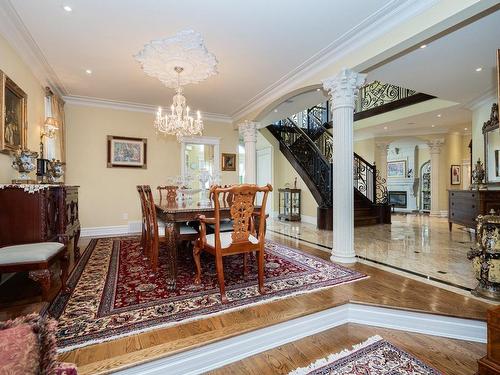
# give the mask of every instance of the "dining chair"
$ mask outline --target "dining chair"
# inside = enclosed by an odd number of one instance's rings
[[[150,185],[140,185],[137,188],[144,202],[144,211],[145,215],[144,226],[145,230],[144,237],[144,252],[150,262],[153,273],[158,271],[160,244],[164,242],[166,238],[164,235],[160,235],[159,230],[160,226],[165,228],[165,224],[157,217],[156,208],[152,191]],[[199,235],[198,230],[184,223],[179,223],[178,225],[177,242],[192,242],[198,239]]]
[[[265,221],[266,217],[265,210],[268,194],[272,190],[272,186],[268,184],[262,187],[251,184],[243,184],[224,188],[215,185],[210,189],[214,204],[214,218],[207,218],[203,215],[198,216],[201,225],[200,238],[195,242],[193,253],[196,269],[195,284],[201,284],[201,266],[200,253],[205,251],[215,256],[216,269],[222,303],[228,303],[225,288],[223,262],[223,257],[238,254],[244,254],[244,265],[243,270],[246,274],[246,253],[257,252],[258,268],[258,287],[261,294],[265,293],[264,286]],[[220,232],[220,208],[219,194],[231,193],[232,199],[230,206],[230,214],[233,221],[233,232]],[[260,212],[254,212],[255,195],[259,192],[264,192]],[[215,234],[206,234],[206,224],[215,224]],[[259,218],[258,231],[255,227],[255,218]]]
[[[176,202],[178,186],[167,185],[165,186],[158,186],[157,189],[159,192],[160,201],[160,205],[164,202],[162,201],[171,202],[169,203]]]
[[[140,246],[143,251],[144,255],[147,255],[149,241],[149,231],[147,231],[148,226],[147,221],[147,213],[146,200],[143,188],[143,185],[137,185],[137,190],[140,198],[141,208],[142,221]]]
[[[229,191],[224,191],[220,196],[221,200],[220,201],[223,207],[230,207],[233,198],[233,194]],[[222,219],[220,222],[220,232],[229,232],[233,231],[233,221],[230,219]],[[207,235],[215,232],[215,224],[207,224],[207,230],[208,228]],[[215,194],[211,193],[210,198],[213,203],[214,195]],[[224,185],[223,188],[229,188],[233,185]]]

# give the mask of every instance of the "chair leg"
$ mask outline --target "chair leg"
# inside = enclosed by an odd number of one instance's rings
[[[29,278],[36,282],[40,284],[42,291],[42,296],[43,300],[51,302],[49,300],[49,294],[51,283],[51,277],[49,269],[45,269],[41,270],[29,271]]]
[[[201,267],[200,256],[201,250],[200,245],[196,241],[195,244],[193,248],[193,256],[196,268],[196,273],[194,282],[197,286],[201,283]]]
[[[61,293],[69,293],[70,291],[66,284],[68,276],[69,260],[67,249],[66,249],[62,255],[60,259],[60,263],[61,273],[60,277],[61,279]]]
[[[216,267],[219,286],[220,290],[221,298],[222,303],[227,303],[228,301],[225,291],[223,263],[222,255],[220,254],[216,254]]]
[[[264,254],[264,250],[263,246],[259,249],[258,254],[258,279],[259,293],[261,294],[265,294],[264,283],[264,269],[265,265]]]

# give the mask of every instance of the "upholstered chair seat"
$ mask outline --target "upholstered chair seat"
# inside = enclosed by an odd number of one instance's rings
[[[25,264],[43,262],[48,260],[64,248],[63,244],[55,242],[46,242],[42,243],[35,243],[10,246],[0,248],[0,265],[13,264],[17,264],[21,263]]]
[[[221,232],[220,234],[221,248],[224,249],[230,247],[232,243],[232,236],[233,232]],[[207,245],[212,247],[215,248],[215,234],[210,234],[206,236],[206,241]],[[249,237],[249,241],[253,244],[258,244],[259,242],[257,238],[250,234]]]

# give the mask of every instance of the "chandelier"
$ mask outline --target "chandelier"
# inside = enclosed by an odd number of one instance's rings
[[[185,70],[181,67],[177,66],[174,69],[178,76],[176,91],[176,93],[173,98],[173,103],[170,108],[170,113],[163,114],[161,106],[159,107],[154,123],[154,127],[158,133],[162,133],[164,135],[175,135],[179,142],[183,136],[201,135],[203,130],[203,122],[201,118],[200,111],[197,111],[196,119],[190,115],[190,108],[186,104],[186,98],[182,94],[183,90],[180,81],[180,74]]]
[[[206,49],[201,33],[188,29],[179,32],[173,36],[158,40],[152,40],[134,57],[140,63],[143,70],[147,75],[157,78],[167,87],[174,88],[176,93],[173,98],[173,103],[168,111],[163,112],[162,107],[159,108],[154,121],[154,127],[158,133],[165,135],[175,135],[179,142],[182,137],[202,134],[203,124],[199,110],[196,114],[196,119],[190,114],[190,110],[186,103],[186,99],[183,94],[182,86],[201,82],[213,75],[217,74],[216,66],[218,62],[215,56]]]

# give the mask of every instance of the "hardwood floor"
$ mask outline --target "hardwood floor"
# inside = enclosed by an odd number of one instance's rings
[[[482,344],[425,335],[372,327],[349,323],[305,338],[247,358],[207,373],[211,375],[236,374],[254,375],[271,374],[285,374],[299,367],[304,367],[319,359],[323,358],[333,353],[337,353],[345,349],[350,349],[353,345],[363,342],[368,338],[377,334],[439,370],[445,374],[466,375],[474,374],[477,370],[477,359],[486,354],[486,345]]]
[[[78,364],[80,374],[99,374],[147,361],[261,328],[343,304],[349,301],[411,310],[432,312],[436,314],[486,320],[486,311],[491,305],[473,298],[464,296],[430,285],[372,267],[361,263],[351,266],[357,270],[368,274],[370,278],[349,284],[342,285],[312,293],[292,297],[200,320],[130,336],[112,341],[81,348],[60,355],[60,360]],[[39,297],[27,297],[23,299],[24,304],[4,302],[0,305],[1,317],[4,318],[40,308]],[[329,254],[281,236],[269,234],[270,239],[308,252],[323,258],[328,259]],[[1,285],[0,294],[4,293],[5,285]],[[83,247],[87,241],[82,241]]]

